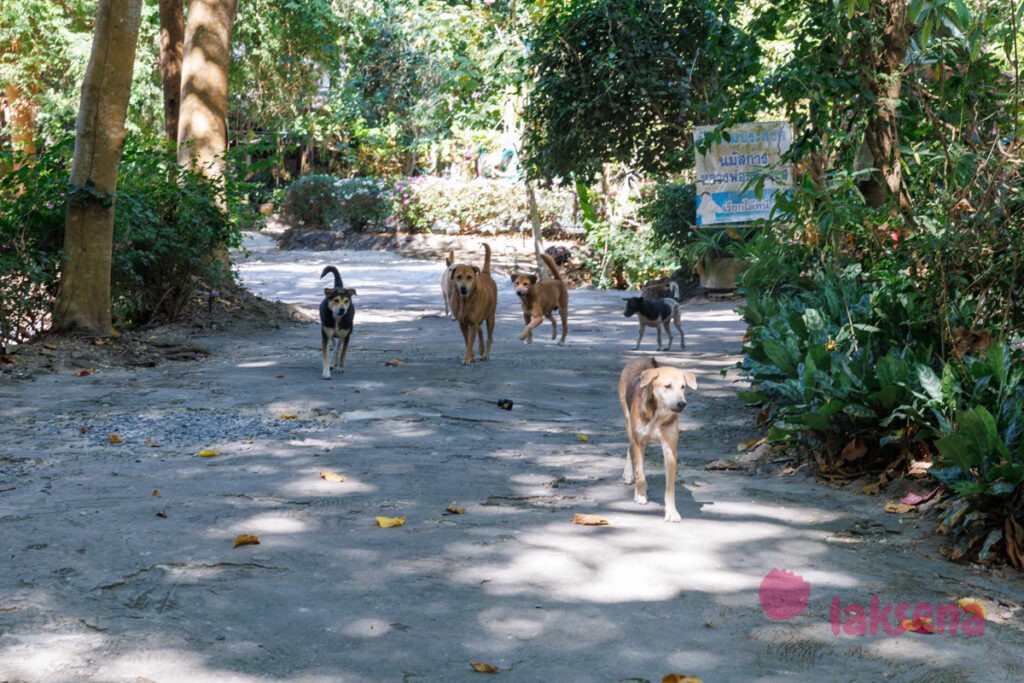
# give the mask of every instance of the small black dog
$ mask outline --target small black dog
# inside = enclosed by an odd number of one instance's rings
[[[555,245],[547,248],[545,251],[548,255],[552,257],[555,262],[558,266],[564,266],[572,259],[571,252],[567,247],[559,245]]]
[[[334,287],[324,288],[325,297],[320,305],[322,368],[322,379],[331,379],[331,368],[343,373],[344,362],[352,332],[355,308],[351,298],[357,290],[344,288],[341,276],[336,267],[329,265],[324,268],[321,274],[321,278],[332,272],[334,276]]]
[[[641,296],[625,298],[626,303],[625,316],[629,317],[637,313],[639,322],[639,334],[634,349],[639,349],[646,327],[653,327],[657,330],[658,338],[657,351],[667,351],[671,349],[672,337],[670,323],[674,323],[680,335],[680,350],[685,350],[685,338],[681,325],[681,316],[678,302],[672,298],[662,298],[651,301],[646,300]],[[668,343],[663,349],[661,331],[663,326],[668,336]]]

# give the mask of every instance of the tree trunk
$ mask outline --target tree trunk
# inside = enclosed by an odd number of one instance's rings
[[[860,186],[869,206],[879,207],[894,199],[902,211],[910,210],[909,201],[903,184],[899,142],[897,108],[900,98],[906,55],[909,47],[910,25],[907,14],[907,0],[880,0],[879,4],[886,14],[886,23],[882,35],[881,48],[876,57],[873,71],[867,76],[868,86],[875,95],[878,110],[870,120],[865,135],[865,143],[872,156],[875,168],[870,178]]]
[[[184,30],[183,0],[159,0],[160,32],[160,65],[163,87],[165,128],[168,142],[177,143],[181,90]]]
[[[129,99],[138,33],[141,21],[142,0],[99,0],[92,51],[82,87],[66,215],[64,251],[60,286],[54,312],[55,328],[64,331],[77,331],[99,336],[111,335],[110,282],[114,211],[113,202],[125,134],[124,126]]]
[[[178,163],[184,167],[194,163],[208,177],[216,182],[222,182],[224,174],[224,154],[227,148],[227,115],[228,71],[230,59],[230,36],[237,9],[237,0],[190,0],[184,38],[180,116],[177,134],[178,148]]]
[[[26,155],[33,155],[36,151],[35,143],[36,123],[36,105],[34,101],[35,92],[25,93],[17,86],[13,84],[8,84],[5,89],[7,104],[7,117],[10,128],[11,145],[13,149]]]

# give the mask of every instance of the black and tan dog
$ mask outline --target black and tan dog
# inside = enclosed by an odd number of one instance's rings
[[[334,286],[325,288],[324,296],[319,309],[321,328],[322,378],[330,380],[332,368],[340,372],[344,372],[344,362],[352,332],[355,308],[352,298],[356,293],[355,289],[344,288],[341,276],[336,267],[329,265],[324,268],[321,274],[321,279],[329,273],[334,275]]]
[[[677,469],[677,452],[679,429],[679,417],[686,405],[685,388],[697,389],[696,378],[692,373],[676,367],[659,365],[653,358],[640,358],[627,363],[620,376],[618,394],[624,418],[628,444],[623,479],[627,485],[635,481],[634,502],[643,505],[647,504],[647,490],[644,469],[644,451],[648,444],[657,441],[661,445],[665,468],[665,522],[680,522],[681,518],[675,503],[675,481]]]
[[[451,276],[452,288],[450,299],[450,306],[463,334],[465,343],[464,366],[474,363],[474,343],[479,335],[479,352],[481,360],[488,360],[492,344],[496,313],[497,295],[497,286],[490,273],[491,251],[490,245],[484,242],[485,258],[483,268],[466,264],[458,264],[453,267]],[[480,328],[481,324],[487,324],[487,337],[485,345],[483,333]]]
[[[658,338],[657,351],[670,351],[673,338],[669,324],[673,322],[680,335],[680,350],[685,350],[685,337],[681,324],[681,316],[678,302],[672,298],[663,298],[651,301],[639,296],[627,298],[624,316],[628,317],[637,314],[639,322],[639,334],[634,349],[639,349],[646,327],[654,327],[657,331]],[[661,331],[663,327],[668,336],[668,344],[663,347]]]
[[[539,280],[537,274],[527,273],[513,273],[510,278],[516,294],[520,299],[526,326],[518,338],[532,344],[532,331],[542,323],[544,318],[550,319],[552,326],[551,340],[557,337],[557,326],[552,314],[555,310],[559,312],[562,324],[562,331],[559,345],[564,345],[567,332],[568,304],[568,290],[561,276],[556,262],[553,257],[543,252],[541,256],[551,273],[552,279]]]

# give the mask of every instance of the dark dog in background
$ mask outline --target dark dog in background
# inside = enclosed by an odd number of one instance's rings
[[[571,252],[567,247],[559,245],[553,245],[544,250],[546,254],[552,257],[552,258],[558,266],[565,266],[571,259]]]
[[[627,301],[624,316],[628,317],[637,314],[639,322],[639,333],[634,349],[639,349],[646,327],[654,327],[657,331],[658,338],[657,351],[666,351],[671,350],[672,338],[670,323],[674,323],[680,335],[680,350],[685,350],[685,336],[681,326],[681,317],[679,304],[675,299],[666,297],[652,301],[647,300],[640,296],[623,299]],[[661,331],[663,327],[668,336],[668,344],[663,347]]]
[[[319,308],[321,327],[322,379],[331,379],[331,368],[340,372],[344,371],[343,367],[352,332],[355,308],[352,298],[356,293],[355,289],[345,288],[339,272],[335,266],[329,265],[324,268],[321,274],[321,279],[329,273],[334,275],[334,286],[325,288],[324,297]]]
[[[625,422],[628,444],[623,479],[626,485],[635,481],[634,501],[644,506],[648,502],[644,463],[644,451],[648,444],[657,441],[661,446],[665,468],[665,522],[681,522],[675,503],[675,484],[678,454],[679,417],[686,405],[685,388],[697,389],[696,377],[692,373],[676,367],[659,365],[652,357],[631,360],[624,368],[620,376],[618,394]]]
[[[561,276],[555,259],[547,253],[542,253],[541,258],[546,264],[552,275],[551,279],[539,280],[538,275],[530,273],[511,273],[511,281],[516,294],[520,299],[526,326],[519,338],[527,343],[532,343],[532,331],[543,322],[544,317],[550,320],[552,325],[552,340],[557,337],[557,326],[553,316],[555,309],[559,312],[562,324],[562,331],[559,345],[564,345],[567,332],[568,304],[568,290]]]

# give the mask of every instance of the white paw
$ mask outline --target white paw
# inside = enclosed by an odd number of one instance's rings
[[[664,521],[672,523],[678,523],[682,521],[680,514],[674,509],[666,509]]]
[[[640,505],[644,505],[648,504],[648,500],[646,495],[635,494],[634,498],[634,502]]]
[[[327,380],[331,379],[331,373],[329,368],[325,368],[322,372],[322,379]]]

